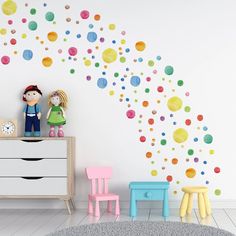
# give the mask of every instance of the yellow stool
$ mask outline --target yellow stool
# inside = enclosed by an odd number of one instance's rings
[[[184,193],[180,208],[180,217],[184,217],[186,215],[186,211],[189,214],[191,214],[192,209],[193,205],[193,194],[196,193],[198,194],[198,204],[199,212],[201,217],[204,218],[206,217],[206,214],[209,215],[211,214],[211,208],[208,196],[208,187],[196,186],[194,187],[183,187],[182,190]]]

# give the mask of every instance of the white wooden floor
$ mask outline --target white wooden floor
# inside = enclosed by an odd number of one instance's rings
[[[132,220],[129,216],[128,209],[121,210],[121,215],[117,217],[102,210],[101,218],[97,218],[87,214],[86,209],[80,209],[75,211],[73,215],[68,215],[67,211],[63,209],[53,210],[46,209],[38,210],[5,210],[0,210],[0,236],[43,236],[48,233],[66,227],[78,225],[102,222],[124,221],[128,221]],[[224,229],[236,234],[236,209],[213,209],[213,215],[201,221],[197,210],[193,210],[192,215],[184,218],[183,222],[184,222],[208,225]],[[155,221],[161,221],[165,220],[161,216],[161,209],[139,209],[137,218],[133,220]],[[166,220],[173,221],[180,221],[178,214],[178,209],[170,209],[170,217]]]

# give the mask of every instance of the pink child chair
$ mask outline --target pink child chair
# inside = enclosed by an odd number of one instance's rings
[[[88,195],[88,213],[93,214],[93,205],[93,201],[95,201],[95,214],[94,214],[96,217],[100,217],[100,213],[99,202],[102,201],[108,201],[107,206],[107,211],[110,212],[112,211],[112,202],[110,201],[116,201],[115,209],[115,213],[116,215],[120,215],[119,199],[119,195],[117,195],[113,193],[109,193],[108,188],[108,179],[110,179],[112,175],[112,168],[110,167],[91,167],[86,169],[85,168],[88,179],[91,180],[91,194]]]

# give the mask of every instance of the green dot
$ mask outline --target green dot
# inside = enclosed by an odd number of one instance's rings
[[[33,31],[37,29],[37,23],[34,21],[30,21],[28,25],[28,28]]]
[[[153,60],[149,60],[148,63],[148,64],[150,67],[154,66],[154,61]]]
[[[68,40],[65,38],[62,40],[65,42]]]
[[[150,91],[149,87],[148,89],[147,87],[145,90],[146,93],[149,93]]]
[[[162,139],[160,143],[162,144],[160,145],[166,145],[167,141],[164,139]]]
[[[169,65],[165,67],[165,74],[170,75],[172,75],[174,71],[174,68],[171,66]]]
[[[187,106],[184,108],[185,112],[190,112],[191,108],[188,106]]]
[[[215,191],[215,195],[219,196],[220,194],[221,196],[221,190],[220,189],[216,189]]]
[[[95,67],[99,67],[99,63],[97,63],[99,62],[95,63]]]
[[[142,123],[141,119],[140,121],[139,119],[138,123]]]
[[[126,58],[125,57],[121,57],[120,60],[121,64],[122,63],[126,62]]]
[[[207,144],[211,144],[213,140],[213,139],[212,135],[208,134],[207,133],[204,137],[204,142]]]
[[[177,86],[183,86],[184,83],[183,80],[178,80],[177,84],[179,85]]]
[[[190,156],[194,154],[194,150],[193,149],[189,149],[188,151],[188,155],[190,155]]]
[[[60,60],[63,62],[65,62],[65,59]]]
[[[53,21],[54,19],[54,13],[52,12],[47,12],[45,15],[45,19],[48,21]]]
[[[74,69],[70,69],[70,73],[73,74],[75,73],[75,70]]]
[[[117,71],[115,74],[114,72],[114,77],[118,77],[119,75],[119,73]]]
[[[36,13],[36,9],[34,8],[33,7],[30,11],[31,16],[32,15],[35,15]]]

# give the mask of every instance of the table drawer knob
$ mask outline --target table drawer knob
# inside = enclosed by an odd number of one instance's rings
[[[146,192],[145,195],[145,197],[150,198],[152,197],[152,192]]]

